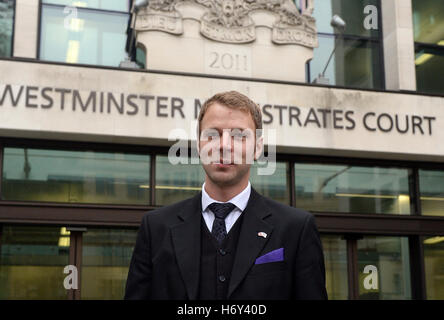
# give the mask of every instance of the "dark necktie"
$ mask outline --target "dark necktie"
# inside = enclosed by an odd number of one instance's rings
[[[213,202],[208,206],[210,210],[214,213],[215,217],[213,224],[212,230],[212,234],[216,239],[220,245],[227,235],[227,232],[225,224],[225,219],[230,212],[235,208],[235,205],[231,203],[217,203]]]

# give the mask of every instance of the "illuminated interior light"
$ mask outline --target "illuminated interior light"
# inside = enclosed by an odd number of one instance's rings
[[[58,245],[60,247],[69,247],[70,245],[70,232],[66,230],[66,227],[62,227],[60,230],[60,235]]]
[[[201,189],[201,187],[191,187],[183,186],[185,187],[177,186],[159,186],[161,185],[154,187],[157,189],[162,189],[179,190],[197,191],[200,191]]]
[[[437,43],[437,44],[443,46],[444,46],[444,40],[442,40]]]
[[[437,236],[435,237],[429,238],[425,240],[424,239],[424,244],[434,244],[444,241],[444,237],[442,236]]]
[[[72,4],[73,6],[78,7],[87,7],[87,3],[83,1],[74,1]]]
[[[83,19],[73,18],[71,19],[70,20],[70,30],[76,32],[78,32],[83,31],[84,27],[85,20]]]
[[[444,198],[442,197],[420,197],[421,200],[432,201],[444,201]]]
[[[336,193],[335,195],[339,197],[352,197],[371,198],[379,198],[396,199],[402,197],[407,197],[408,199],[408,196],[402,195],[397,196],[393,195],[380,195],[362,194],[343,193]]]
[[[401,201],[409,202],[410,198],[408,195],[402,195],[402,194],[398,196],[398,200]]]
[[[418,65],[419,65],[423,64],[428,61],[432,58],[434,57],[434,55],[426,53],[423,53],[425,54],[421,54],[417,59],[416,57],[415,64]]]
[[[66,58],[66,62],[69,63],[76,63],[78,62],[79,50],[79,41],[74,40],[70,40],[68,43],[68,48]]]

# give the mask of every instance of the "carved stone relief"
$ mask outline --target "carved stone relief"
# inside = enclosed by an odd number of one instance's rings
[[[272,37],[271,41],[277,44],[297,44],[312,48],[317,47],[317,40],[315,20],[312,16],[313,8],[313,0],[309,0],[301,13],[292,0],[151,0],[147,6],[138,12],[135,30],[140,31],[156,30],[179,35],[183,33],[183,18],[179,4],[184,3],[190,3],[200,6],[204,9],[204,13],[200,18],[200,33],[205,37],[219,42],[232,43],[246,43],[253,42],[256,38],[256,25],[250,14],[260,11],[274,15],[274,22],[270,27],[272,31]]]

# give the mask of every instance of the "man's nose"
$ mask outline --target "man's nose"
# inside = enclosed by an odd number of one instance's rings
[[[220,148],[223,150],[231,150],[232,148],[232,137],[230,131],[226,130],[224,130],[222,134],[222,142]]]

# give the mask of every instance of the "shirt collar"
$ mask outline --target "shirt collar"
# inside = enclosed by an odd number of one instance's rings
[[[249,181],[248,184],[246,188],[234,197],[231,199],[227,201],[233,204],[239,209],[243,212],[246,207],[251,193],[251,185]],[[219,201],[218,201],[211,198],[205,190],[205,183],[203,183],[202,188],[202,207],[204,212],[210,204],[214,202],[221,203],[223,202]]]

